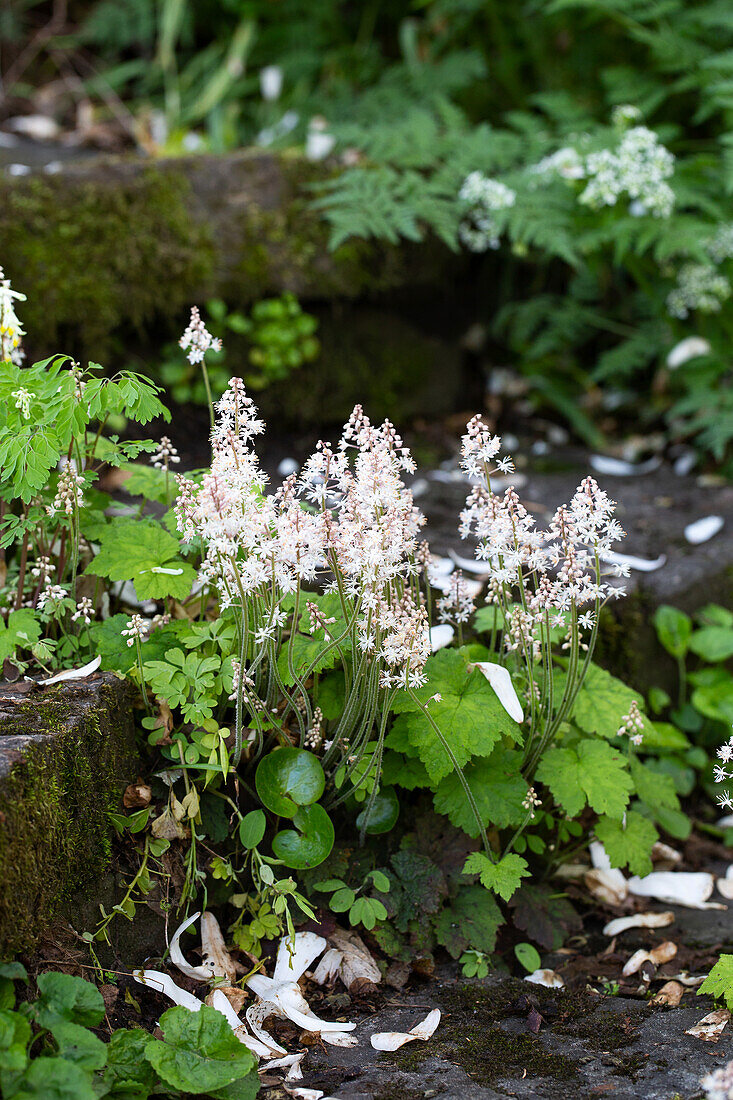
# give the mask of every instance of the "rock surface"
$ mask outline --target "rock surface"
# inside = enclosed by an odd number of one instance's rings
[[[118,807],[123,786],[135,776],[134,731],[128,686],[110,674],[95,674],[86,680],[27,690],[27,682],[0,685],[0,958],[31,947],[45,927],[77,889],[95,883],[110,859],[110,823],[107,814]]]
[[[642,1000],[548,990],[515,980],[490,978],[483,982],[447,981],[427,984],[423,993],[395,994],[394,1005],[357,1025],[358,1047],[310,1051],[303,1085],[344,1100],[504,1100],[508,1098],[570,1100],[609,1096],[617,1100],[680,1100],[700,1096],[700,1079],[732,1057],[731,1036],[725,1032],[717,1044],[706,1043],[684,1033],[714,1007],[709,999],[688,994],[678,1009],[652,1008]],[[370,1047],[369,1036],[379,1030],[408,1030],[436,1006],[443,1014],[435,1035],[426,1042],[415,1041],[393,1054],[381,1054]],[[532,1002],[543,1018],[537,1036],[531,1032],[528,1019]],[[273,1100],[280,1094],[277,1088],[267,1095]]]

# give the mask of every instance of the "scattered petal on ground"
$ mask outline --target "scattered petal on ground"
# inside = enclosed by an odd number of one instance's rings
[[[194,1012],[198,1012],[204,1003],[193,995],[179,987],[168,974],[153,970],[141,970],[133,972],[133,976],[140,984],[145,985],[166,996],[176,1004],[180,1005]]]
[[[693,545],[701,544],[707,542],[722,530],[725,521],[720,515],[711,515],[702,518],[688,525],[684,529],[684,534],[687,542]]]
[[[531,983],[541,985],[550,988],[564,988],[565,984],[564,980],[556,971],[546,968],[542,968],[536,970],[530,974],[525,976],[524,980]]]
[[[658,871],[641,878],[634,876],[628,882],[628,888],[631,893],[637,896],[653,897],[661,901],[691,908],[702,909],[711,908],[726,909],[723,904],[707,901],[713,892],[714,878],[712,874],[703,872]]]
[[[386,1032],[373,1034],[370,1039],[371,1044],[374,1049],[386,1051],[395,1051],[404,1045],[417,1039],[427,1041],[434,1033],[440,1021],[441,1013],[439,1009],[433,1009],[424,1020],[405,1033],[397,1032]]]
[[[645,912],[617,918],[609,922],[603,929],[603,934],[612,937],[619,935],[628,929],[640,927],[645,928],[662,928],[670,925],[675,921],[674,913],[669,910],[661,913],[651,912]]]

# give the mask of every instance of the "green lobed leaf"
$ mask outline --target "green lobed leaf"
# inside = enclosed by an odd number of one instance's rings
[[[498,930],[503,922],[503,918],[496,902],[490,894],[480,886],[467,886],[461,888],[449,907],[445,907],[434,921],[435,932],[439,943],[446,948],[452,958],[456,959],[469,948],[489,953],[495,949]]]
[[[509,901],[520,885],[522,878],[529,877],[530,873],[527,863],[523,858],[515,853],[508,853],[499,860],[492,862],[484,851],[477,851],[469,854],[462,869],[464,874],[478,874],[482,885],[487,889],[499,894],[505,901]]]
[[[107,1047],[107,1065],[104,1076],[104,1084],[111,1089],[113,1095],[123,1095],[135,1100],[147,1096],[152,1090],[156,1080],[156,1076],[151,1064],[145,1058],[146,1047],[152,1040],[151,1034],[140,1028],[120,1029],[113,1032]]]
[[[105,1007],[101,993],[93,984],[75,976],[57,972],[47,972],[38,976],[37,983],[40,994],[36,1010],[37,1020],[41,1026],[49,1028],[62,1019],[87,1027],[96,1027],[105,1016]]]
[[[28,1061],[27,1048],[31,1040],[31,1028],[29,1022],[24,1016],[17,1012],[5,1010],[0,1010],[0,1071],[21,1072]]]
[[[443,649],[429,659],[425,667],[428,682],[415,693],[421,702],[428,705],[430,715],[450,747],[461,768],[474,756],[488,756],[503,735],[520,744],[522,739],[521,727],[509,717],[486,679],[479,671],[467,672],[467,654],[462,650]],[[400,738],[406,735],[410,745],[425,767],[432,781],[437,783],[452,772],[453,766],[441,740],[424,714],[404,691],[395,703],[395,710],[400,712],[386,741],[389,747],[398,748]],[[426,702],[437,693],[441,697],[439,702]]]
[[[259,1079],[256,1074],[256,1060],[249,1050],[235,1036],[225,1017],[214,1009],[204,1005],[197,1013],[176,1005],[164,1013],[159,1022],[165,1040],[152,1039],[144,1048],[144,1056],[167,1085],[185,1092],[203,1093],[222,1088],[247,1077],[252,1073],[259,1088]],[[256,1089],[250,1095],[256,1095]]]
[[[604,846],[613,867],[628,867],[631,874],[643,877],[651,872],[653,868],[651,852],[653,846],[659,838],[657,831],[652,822],[636,811],[628,810],[622,820],[602,816],[596,824],[595,831],[596,837]]]
[[[69,1021],[63,1020],[52,1025],[50,1029],[56,1042],[61,1056],[87,1070],[94,1071],[104,1068],[107,1057],[107,1046],[87,1028]]]
[[[698,995],[707,994],[717,999],[723,999],[728,1009],[733,1012],[733,954],[722,954],[717,962],[713,967],[698,990]]]
[[[555,747],[544,753],[537,770],[537,779],[548,786],[555,800],[571,818],[577,816],[587,803],[597,812],[620,818],[625,810],[634,784],[626,768],[626,759],[620,751],[614,749],[604,741],[586,739],[581,741],[573,748]]]
[[[654,614],[653,623],[660,642],[667,652],[676,659],[680,659],[684,657],[687,651],[692,633],[692,621],[685,613],[669,605],[661,605]]]
[[[510,748],[499,747],[485,759],[478,760],[463,769],[463,774],[476,803],[483,826],[495,825],[500,828],[519,825],[527,815],[522,803],[529,787],[521,775],[522,753]],[[458,775],[452,772],[438,784],[433,801],[437,812],[447,815],[451,823],[473,837],[477,837],[480,831]]]
[[[96,1100],[99,1094],[96,1088],[96,1082],[92,1076],[78,1065],[59,1057],[42,1056],[35,1059],[30,1063],[20,1079],[14,1082],[14,1091],[8,1094],[16,1100]]]
[[[312,752],[290,746],[283,746],[272,751],[260,761],[254,778],[258,795],[265,806],[280,817],[293,818],[300,807],[310,805],[318,801],[325,788],[325,775],[319,759]]]
[[[158,523],[147,519],[136,520],[124,518],[112,520],[103,533],[99,552],[86,568],[86,574],[104,577],[114,581],[132,580],[139,599],[158,599],[168,596],[184,600],[190,592],[196,575],[193,567],[179,556],[179,542]]]
[[[639,694],[605,670],[591,663],[580,691],[575,702],[571,716],[574,723],[586,733],[598,735],[610,739],[616,736],[624,717],[628,714],[632,701],[640,702]],[[652,724],[645,717],[645,730]]]
[[[325,860],[332,850],[335,836],[333,823],[321,805],[317,804],[301,807],[293,817],[294,829],[281,831],[274,836],[272,844],[273,853],[290,868],[302,870],[316,867]]]

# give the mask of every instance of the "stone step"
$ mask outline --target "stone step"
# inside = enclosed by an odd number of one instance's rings
[[[138,774],[129,686],[110,673],[97,673],[81,681],[28,689],[27,681],[0,684],[0,921],[0,959],[29,948],[76,891],[86,886],[92,893],[110,860],[112,827],[107,814],[120,808],[122,789]]]

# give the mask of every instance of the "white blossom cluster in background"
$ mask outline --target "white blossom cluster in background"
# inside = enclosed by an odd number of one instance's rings
[[[467,207],[466,215],[460,226],[459,233],[461,240],[471,251],[478,252],[499,248],[500,227],[494,215],[499,211],[512,207],[516,199],[516,193],[498,180],[487,177],[479,171],[474,171],[466,177],[459,193],[459,198]]]
[[[704,1077],[701,1083],[705,1093],[706,1100],[733,1100],[733,1060],[724,1066],[716,1069]]]
[[[720,311],[722,304],[731,294],[731,285],[727,277],[719,273],[712,265],[700,264],[685,264],[678,273],[677,284],[667,296],[667,309],[671,316],[681,319],[686,319],[692,310],[698,310],[703,313],[715,313]]]
[[[580,202],[594,209],[615,205],[621,197],[626,196],[631,200],[629,211],[638,216],[649,214],[659,217],[669,217],[674,207],[675,195],[666,180],[673,175],[675,158],[660,141],[656,133],[644,126],[637,126],[625,132],[615,150],[606,149],[589,154],[584,164],[589,182],[579,197]]]
[[[719,748],[717,754],[721,763],[714,765],[714,779],[716,783],[726,783],[733,778],[733,772],[729,767],[733,761],[733,735],[728,741]],[[733,810],[733,800],[729,790],[724,790],[717,800],[720,806],[725,809]]]
[[[583,179],[586,174],[584,160],[574,147],[566,146],[547,156],[530,168],[530,172],[539,176],[548,177],[556,175],[566,179],[574,180]]]
[[[16,291],[12,290],[10,280],[5,278],[3,268],[0,266],[0,361],[8,361],[20,366],[25,357],[21,346],[22,338],[25,334],[15,310],[15,301],[26,301],[26,296]]]
[[[715,264],[719,264],[728,259],[733,258],[733,223],[724,223],[718,227],[715,236],[710,239],[706,245],[706,249],[710,257]]]

